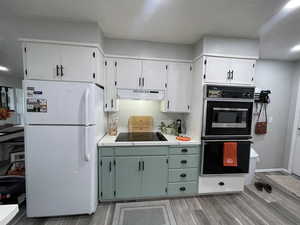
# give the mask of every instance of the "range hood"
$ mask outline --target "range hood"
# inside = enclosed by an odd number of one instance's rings
[[[153,90],[138,90],[122,89],[118,89],[117,91],[117,95],[119,99],[132,99],[151,100],[163,100],[165,96],[165,91]]]

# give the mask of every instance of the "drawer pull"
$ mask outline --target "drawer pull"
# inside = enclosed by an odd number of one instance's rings
[[[179,190],[181,191],[185,191],[187,189],[184,187],[180,187]]]
[[[181,152],[183,153],[187,153],[188,151],[188,149],[182,149]]]
[[[226,184],[224,182],[220,182],[218,183],[220,186],[224,186]]]
[[[185,175],[187,174],[183,173],[179,176],[183,178],[187,176]]]
[[[186,164],[187,162],[187,160],[181,160],[181,164]]]

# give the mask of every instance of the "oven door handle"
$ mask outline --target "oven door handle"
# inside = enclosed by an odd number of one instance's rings
[[[213,107],[213,110],[220,111],[240,111],[244,112],[245,111],[249,111],[249,109],[243,108],[225,108],[217,107]]]

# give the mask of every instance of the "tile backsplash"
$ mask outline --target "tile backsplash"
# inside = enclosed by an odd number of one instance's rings
[[[140,100],[119,100],[119,111],[115,113],[109,113],[109,120],[113,118],[118,118],[118,129],[122,131],[127,131],[128,129],[128,120],[130,116],[152,116],[154,121],[154,129],[158,131],[161,120],[167,124],[168,124],[180,118],[183,122],[184,120],[184,114],[178,113],[164,113],[160,111],[160,101]]]

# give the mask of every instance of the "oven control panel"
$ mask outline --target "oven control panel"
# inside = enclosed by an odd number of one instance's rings
[[[247,87],[229,86],[225,86],[211,85],[207,85],[206,88],[206,97],[209,98],[224,98],[235,99],[233,98],[240,99],[254,99],[254,94],[255,88],[253,87]]]

